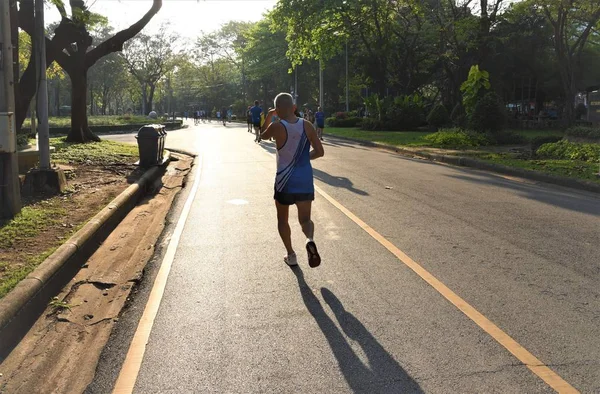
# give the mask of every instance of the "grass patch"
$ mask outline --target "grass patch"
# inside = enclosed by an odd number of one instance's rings
[[[465,155],[467,156],[498,164],[542,172],[548,174],[573,178],[600,183],[600,179],[597,175],[599,170],[599,164],[573,160],[526,160],[516,158],[510,154],[502,153],[497,153],[481,152],[479,153],[470,153]]]
[[[25,264],[11,268],[8,263],[0,262],[0,273],[2,276],[0,279],[0,298],[2,298],[17,285],[20,281],[24,279],[40,264],[45,260],[60,246],[61,242],[57,242],[57,245],[50,248],[44,252],[35,256],[28,258]]]
[[[98,126],[111,125],[115,126],[119,125],[138,124],[144,124],[149,122],[149,118],[144,116],[139,116],[135,115],[129,116],[123,116],[115,115],[113,116],[88,116],[88,122],[89,126]],[[70,127],[71,123],[71,117],[49,117],[49,127],[54,128]],[[31,127],[30,119],[26,119],[24,122],[23,127],[27,128]],[[156,120],[153,120],[157,122],[163,120],[160,118]]]
[[[425,138],[426,135],[431,134],[430,132],[412,131],[368,131],[355,128],[340,128],[333,127],[325,129],[325,134],[350,138],[387,144],[397,146],[425,146],[430,143]]]
[[[138,158],[138,149],[135,145],[104,140],[100,142],[92,142],[83,144],[66,142],[66,137],[60,137],[58,138],[52,138],[50,142],[56,149],[51,158],[53,162],[65,164],[77,164],[90,162],[94,165],[106,165],[118,163],[132,163]]]
[[[0,248],[11,248],[16,242],[26,238],[32,238],[36,236],[46,228],[59,222],[58,218],[65,214],[65,210],[51,201],[43,201],[34,205],[23,207],[20,213],[13,220],[0,220]]]
[[[0,221],[0,248],[5,249],[11,248],[15,243],[34,239],[34,238],[51,226],[57,225],[62,217],[66,214],[66,210],[60,207],[60,201],[53,199],[40,202],[30,206],[23,207],[20,213],[13,220],[4,220]],[[57,240],[52,247],[40,254],[30,256],[21,264],[13,265],[8,262],[0,261],[0,299],[4,296],[51,254],[52,254],[63,241]]]

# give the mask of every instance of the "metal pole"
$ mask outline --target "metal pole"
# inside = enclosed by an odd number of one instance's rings
[[[319,107],[320,105],[323,110],[323,73],[322,62],[323,61],[319,60]]]
[[[345,79],[346,85],[346,90],[345,88],[346,98],[346,112],[350,112],[349,105],[349,89],[348,68],[348,40],[346,39],[345,53],[346,81]]]
[[[35,44],[38,87],[37,98],[37,111],[39,122],[38,126],[39,140],[40,169],[50,169],[49,135],[48,114],[48,98],[46,72],[46,57],[45,40],[44,17],[44,4],[43,0],[35,0],[35,36],[36,46]]]
[[[298,89],[297,85],[298,83],[298,67],[296,64],[295,68],[295,72],[294,93],[294,101],[296,104],[297,105],[298,92],[297,88]]]
[[[2,119],[7,121],[4,125],[9,127],[0,126],[0,139],[2,143],[0,147],[0,218],[12,218],[21,211],[20,190],[20,183],[18,175],[18,165],[16,149],[16,140],[14,112],[15,107],[14,88],[13,48],[11,37],[11,26],[9,2],[5,0],[0,0],[0,111]]]

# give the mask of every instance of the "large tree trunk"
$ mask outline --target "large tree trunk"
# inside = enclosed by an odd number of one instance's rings
[[[153,98],[155,91],[156,86],[153,84],[148,84],[150,85],[150,89],[149,93],[147,97],[146,108],[147,113],[143,115],[146,115],[153,110]]]
[[[100,141],[100,138],[93,133],[89,128],[88,124],[87,109],[87,70],[75,67],[69,75],[71,80],[72,87],[71,102],[71,128],[67,137],[67,141],[72,142],[77,142]]]

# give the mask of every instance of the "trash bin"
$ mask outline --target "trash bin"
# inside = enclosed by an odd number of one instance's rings
[[[162,161],[162,147],[164,147],[164,136],[162,133],[165,126],[152,124],[150,125],[146,125],[140,128],[136,137],[138,143],[139,155],[140,159],[139,164],[142,167],[149,167],[159,165]]]

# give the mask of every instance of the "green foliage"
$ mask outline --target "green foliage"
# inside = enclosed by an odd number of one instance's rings
[[[451,128],[449,129],[442,129],[439,131],[425,136],[425,140],[432,146],[446,148],[460,148],[477,147],[488,144],[487,139],[482,135],[475,133],[470,133],[458,128]]]
[[[357,117],[339,118],[333,117],[329,117],[331,118],[327,118],[326,123],[327,121],[327,126],[332,127],[357,127],[361,125],[362,119]]]
[[[413,130],[423,124],[425,120],[424,112],[425,108],[424,102],[421,96],[416,94],[400,96],[392,100],[390,97],[380,98],[376,95],[371,96],[365,100],[373,118],[363,120],[362,124],[362,128],[366,130],[391,130],[395,131],[406,130]]]
[[[489,80],[489,73],[486,71],[480,70],[478,65],[473,65],[470,70],[466,81],[462,84],[460,89],[463,94],[463,104],[467,115],[470,115],[474,110],[480,98],[491,86]]]
[[[427,117],[427,121],[430,126],[437,128],[445,126],[450,122],[450,117],[448,112],[444,105],[438,103],[434,106],[430,112]]]
[[[413,130],[422,125],[425,121],[425,105],[421,96],[417,94],[401,96],[394,99],[393,103],[388,111],[388,124],[391,130]]]
[[[571,137],[587,139],[594,141],[596,140],[600,140],[600,128],[587,127],[583,126],[573,126],[575,127],[568,128],[565,133],[566,137]]]
[[[564,140],[557,142],[544,144],[536,151],[536,155],[541,158],[584,161],[592,163],[600,161],[600,144],[582,144],[574,143]]]
[[[17,148],[22,148],[28,145],[29,145],[29,135],[20,133],[18,134],[17,135]]]
[[[563,137],[559,136],[540,136],[532,139],[530,142],[531,151],[534,153],[538,150],[538,148],[545,144],[551,143],[555,143],[561,141]]]
[[[471,112],[467,114],[468,128],[480,132],[497,132],[501,130],[505,127],[506,119],[505,111],[501,104],[500,99],[495,92],[488,92],[479,98],[476,103]]]
[[[364,118],[361,123],[361,129],[369,131],[372,131],[385,130],[386,126],[386,124],[382,121],[378,119],[370,118]]]

